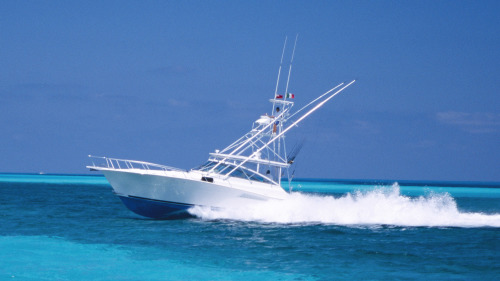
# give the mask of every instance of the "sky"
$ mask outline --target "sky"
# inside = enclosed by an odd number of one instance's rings
[[[289,87],[298,108],[339,83],[356,79],[355,83],[299,125],[288,140],[306,138],[304,147],[296,159],[295,176],[302,178],[466,181],[500,181],[500,2],[496,1],[7,1],[0,1],[0,173],[88,173],[89,154],[119,158],[140,160],[188,169],[205,162],[209,152],[224,148],[249,130],[254,120],[271,109],[268,100],[273,97],[284,39],[288,35],[289,41],[299,34]],[[291,55],[291,47],[285,53],[285,72]],[[282,76],[280,91],[285,89]]]

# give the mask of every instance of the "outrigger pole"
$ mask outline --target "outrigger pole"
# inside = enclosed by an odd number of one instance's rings
[[[277,139],[283,135],[285,133],[291,129],[308,116],[318,109],[335,96],[346,88],[352,84],[357,80],[354,80],[349,83],[324,100],[319,103],[305,114],[269,141],[263,146],[254,152],[243,161],[240,163],[228,173],[227,173],[225,178],[226,180],[229,176],[231,174],[236,170],[243,165],[260,152],[264,149],[266,148]],[[335,87],[326,92],[324,95],[333,91],[333,90],[338,87]]]

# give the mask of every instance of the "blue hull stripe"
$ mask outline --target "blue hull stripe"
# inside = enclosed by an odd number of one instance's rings
[[[156,219],[174,219],[190,217],[192,216],[186,210],[195,205],[182,203],[158,200],[139,197],[133,196],[119,196],[119,197],[127,208],[137,214],[146,217]]]

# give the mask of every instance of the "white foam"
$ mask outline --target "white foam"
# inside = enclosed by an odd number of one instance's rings
[[[188,210],[191,214],[204,219],[226,219],[272,223],[291,223],[353,225],[386,225],[409,226],[481,227],[485,226],[494,227],[500,227],[500,214],[491,214],[462,212],[458,210],[455,200],[447,193],[433,194],[416,198],[411,198],[400,194],[399,186],[396,184],[391,187],[379,188],[366,192],[349,193],[342,197],[338,198],[331,196],[303,194],[295,192],[287,200],[262,202],[244,206],[234,206],[227,208],[215,210],[207,207],[195,207]]]

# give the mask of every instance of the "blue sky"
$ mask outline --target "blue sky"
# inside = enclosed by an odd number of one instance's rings
[[[87,154],[148,161],[189,169],[205,161],[210,151],[223,148],[248,130],[257,116],[271,110],[267,100],[272,97],[284,38],[299,35],[290,86],[299,107],[340,82],[357,79],[356,83],[304,122],[290,137],[307,138],[303,149],[297,158],[296,177],[374,179],[500,181],[500,22],[498,1],[1,1],[0,6],[0,172],[86,173]]]

